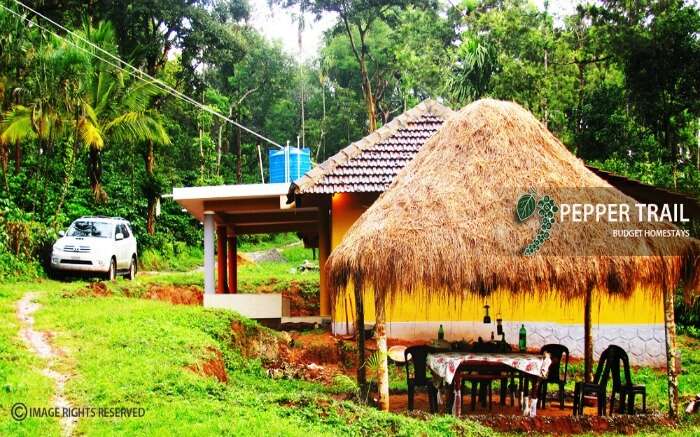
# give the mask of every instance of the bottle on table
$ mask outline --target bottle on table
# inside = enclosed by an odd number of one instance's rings
[[[520,352],[525,352],[527,347],[526,336],[527,335],[526,330],[524,326],[524,324],[522,324],[520,329],[519,332],[519,348]]]
[[[444,329],[442,324],[440,324],[438,332],[438,341],[443,341],[444,339]]]

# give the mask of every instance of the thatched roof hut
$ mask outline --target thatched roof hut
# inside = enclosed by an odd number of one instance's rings
[[[332,295],[338,297],[353,283],[356,299],[361,300],[360,290],[373,290],[377,307],[378,338],[382,341],[384,304],[403,294],[426,294],[460,298],[471,293],[486,294],[501,289],[517,293],[559,293],[563,298],[584,297],[590,301],[591,290],[628,296],[640,288],[664,297],[668,325],[673,323],[672,302],[673,290],[683,282],[688,290],[700,289],[700,244],[691,238],[612,238],[611,234],[620,224],[604,221],[590,224],[556,223],[548,239],[534,255],[524,255],[523,250],[537,233],[538,221],[518,222],[515,211],[519,195],[533,188],[541,194],[548,194],[561,203],[622,204],[634,205],[635,201],[614,188],[592,172],[530,113],[515,103],[481,99],[469,105],[448,120],[397,176],[396,180],[354,224],[326,263]],[[642,231],[677,230],[671,223],[651,223],[634,219],[628,226]],[[674,344],[666,344],[673,352]]]
[[[467,106],[445,123],[398,175],[395,181],[353,225],[327,262],[332,291],[342,291],[351,280],[362,287],[368,286],[389,298],[401,294],[426,292],[455,298],[470,293],[486,294],[500,288],[517,293],[538,291],[562,293],[563,298],[582,296],[589,289],[627,295],[640,286],[653,292],[675,287],[684,280],[696,290],[700,281],[700,245],[693,239],[648,237],[611,239],[612,230],[624,227],[619,223],[556,223],[548,240],[534,256],[522,256],[523,248],[534,238],[538,224],[536,219],[523,224],[514,217],[518,195],[532,188],[561,202],[600,204],[636,204],[633,200],[593,173],[530,113],[515,103],[482,99]],[[675,229],[670,223],[639,222],[633,213],[628,227],[644,230]]]

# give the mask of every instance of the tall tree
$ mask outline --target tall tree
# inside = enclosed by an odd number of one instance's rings
[[[156,85],[136,79],[126,86],[123,73],[114,69],[112,65],[99,60],[92,74],[88,76],[85,95],[81,103],[77,122],[82,141],[89,148],[88,161],[88,174],[92,191],[97,201],[106,201],[106,194],[102,187],[102,172],[101,151],[110,136],[117,142],[130,142],[134,143],[145,142],[164,144],[169,142],[168,136],[158,119],[158,115],[155,111],[148,109],[152,99],[160,93]],[[108,22],[101,22],[95,28],[87,27],[84,31],[89,41],[106,51],[116,54],[116,40],[113,28]],[[89,47],[85,50],[95,51],[94,47]]]
[[[653,133],[661,145],[673,167],[675,186],[676,170],[680,157],[680,142],[683,130],[696,121],[700,113],[700,41],[697,36],[700,32],[700,9],[682,0],[673,0],[661,2],[630,2],[619,0],[605,0],[602,6],[589,8],[589,13],[598,27],[608,47],[622,67],[634,111],[647,128]]]
[[[561,40],[559,31],[555,29],[552,17],[527,0],[484,0],[464,9],[462,23],[462,33],[470,37],[463,39],[476,48],[466,53],[486,53],[486,48],[494,54],[489,64],[490,79],[483,93],[492,97],[508,100],[514,100],[522,104],[547,124],[549,129],[567,139],[565,130],[568,124],[566,110],[572,105],[575,75],[573,65],[562,62],[562,58],[568,60],[567,47]],[[481,69],[474,69],[478,79]],[[480,45],[486,47],[477,50]]]
[[[253,115],[262,114],[269,116],[266,111],[274,99],[293,91],[292,87],[296,82],[293,78],[294,61],[279,46],[268,42],[252,29],[243,29],[240,34],[245,53],[242,58],[220,63],[205,72],[204,81],[213,89],[217,89],[218,99],[211,91],[207,100],[230,118],[243,125],[251,124],[251,127],[262,129]],[[224,151],[224,140],[228,143],[235,156],[235,182],[240,184],[243,180],[245,142],[248,136],[243,130],[230,124],[219,123],[217,127],[217,149]],[[299,123],[294,123],[291,129]],[[278,142],[284,141],[281,137]]]
[[[661,2],[628,2],[616,0],[603,1],[603,7],[590,7],[590,12],[597,25],[603,27],[610,45],[610,51],[615,54],[623,68],[635,111],[654,134],[668,155],[673,171],[674,185],[676,185],[676,171],[680,156],[679,140],[683,129],[700,115],[700,41],[697,36],[700,32],[700,10],[680,0],[673,0]],[[669,395],[669,413],[675,418],[678,414],[678,352],[676,348],[674,312],[674,290],[664,289],[664,308],[667,343],[667,364]]]
[[[355,59],[359,69],[363,97],[365,102],[368,125],[368,131],[373,132],[377,127],[377,99],[373,89],[368,63],[371,55],[367,41],[374,24],[378,21],[384,20],[392,8],[404,8],[410,5],[425,7],[436,7],[435,2],[431,1],[399,0],[271,0],[271,3],[281,4],[287,7],[297,5],[303,10],[311,11],[319,17],[324,13],[337,13],[340,21],[333,32],[344,32],[348,39]]]

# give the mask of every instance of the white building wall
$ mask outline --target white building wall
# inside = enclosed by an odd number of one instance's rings
[[[592,326],[592,333],[594,345],[594,356],[596,361],[604,349],[611,344],[619,345],[629,354],[631,365],[639,365],[660,367],[666,364],[665,347],[665,330],[663,324],[625,325],[600,324]],[[496,328],[495,321],[488,325],[480,321],[466,322],[445,321],[441,322],[387,322],[387,333],[390,338],[429,341],[435,339],[440,325],[444,327],[446,340],[451,341],[465,340],[474,341],[481,336],[485,341],[489,340]],[[572,357],[583,358],[584,352],[584,327],[580,324],[563,324],[544,322],[530,322],[525,324],[528,348],[535,349],[549,343],[563,344],[569,348]],[[503,322],[506,341],[513,345],[517,345],[521,323]],[[345,322],[334,322],[333,327],[334,334],[343,335],[348,334]],[[350,330],[354,329],[350,323]]]

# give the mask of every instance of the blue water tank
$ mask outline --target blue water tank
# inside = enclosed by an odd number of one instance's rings
[[[284,149],[273,149],[269,150],[269,165],[270,183],[282,183],[291,182],[297,179],[311,169],[310,152],[310,148],[303,148],[299,149],[294,147],[288,147]],[[288,168],[285,164],[287,156],[289,161]],[[286,178],[287,168],[289,172],[289,179]]]

